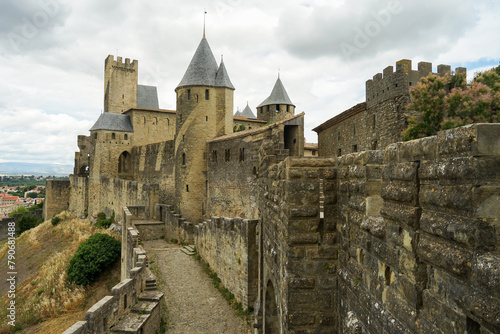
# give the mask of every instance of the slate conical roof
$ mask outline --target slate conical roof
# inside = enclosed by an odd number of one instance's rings
[[[277,104],[293,105],[295,108],[295,106],[291,101],[279,77],[278,77],[270,96],[261,103],[257,108],[268,105]]]
[[[247,105],[241,113],[240,116],[241,116],[252,119],[256,119],[256,117],[253,113],[247,102]]]
[[[233,115],[236,116],[241,116],[241,111],[237,110],[237,112]]]
[[[215,85],[218,87],[225,87],[233,89],[235,89],[229,78],[228,74],[223,61],[221,61],[219,68],[216,74]]]
[[[218,66],[208,43],[207,39],[203,37],[186,71],[182,79],[177,88],[184,86],[210,86],[227,87],[233,89],[235,89],[231,82],[228,75],[223,62]]]

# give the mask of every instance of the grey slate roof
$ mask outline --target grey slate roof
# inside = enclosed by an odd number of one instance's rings
[[[221,61],[219,68],[216,74],[215,85],[215,86],[220,87],[225,87],[233,89],[235,89],[232,83],[229,78],[228,74],[223,61]]]
[[[91,129],[88,131],[101,130],[116,131],[133,132],[133,128],[130,119],[128,115],[120,114],[116,114],[107,112],[103,112],[98,119]]]
[[[206,39],[204,36],[201,41],[184,75],[181,81],[177,87],[188,86],[209,86],[226,87],[234,89],[223,63],[218,67],[217,63]]]
[[[239,116],[242,116],[251,119],[256,119],[256,117],[253,113],[247,102],[247,106],[244,109]]]
[[[295,106],[291,101],[279,77],[278,77],[270,96],[263,101],[257,108],[268,105],[277,104],[293,105],[295,108]]]
[[[137,108],[150,109],[159,109],[159,104],[158,100],[157,87],[153,86],[139,85],[137,87]]]
[[[241,116],[241,111],[238,110],[234,115],[235,116]]]

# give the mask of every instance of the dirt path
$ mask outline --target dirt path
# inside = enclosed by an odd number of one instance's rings
[[[229,333],[233,334],[251,333],[249,326],[240,318],[236,314],[214,287],[208,277],[202,270],[200,264],[191,257],[181,252],[180,246],[169,244],[162,240],[144,241],[144,247],[148,253],[149,260],[154,260],[159,267],[163,277],[160,280],[160,288],[164,294],[168,310],[168,334],[210,334]]]

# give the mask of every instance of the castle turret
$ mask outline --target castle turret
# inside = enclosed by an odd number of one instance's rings
[[[257,106],[257,119],[266,121],[267,122],[274,122],[289,118],[294,115],[295,109],[295,105],[291,101],[283,85],[279,76],[269,97],[264,100],[261,104]]]
[[[176,202],[178,211],[190,221],[197,222],[202,219],[207,191],[206,160],[206,142],[216,137],[231,133],[233,126],[232,112],[234,87],[231,82],[223,62],[218,66],[207,40],[203,37],[180,83],[176,89],[177,103],[175,155]]]
[[[129,58],[125,58],[125,63],[122,62],[122,57],[117,57],[116,62],[113,56],[109,55],[105,61],[105,72],[104,87],[105,91],[104,102],[104,112],[107,112],[119,114],[131,108],[135,108],[137,105],[138,67],[138,61],[134,59],[131,63]]]

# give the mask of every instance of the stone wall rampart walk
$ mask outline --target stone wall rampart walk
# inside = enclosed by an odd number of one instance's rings
[[[210,278],[204,273],[200,264],[194,258],[183,253],[180,246],[167,243],[163,240],[144,241],[144,247],[150,257],[160,269],[161,277],[159,288],[164,294],[168,312],[167,320],[168,324],[167,334],[229,333],[233,334],[246,333],[251,333],[251,329],[242,319],[235,315],[235,311],[229,306],[225,300],[212,284]]]

